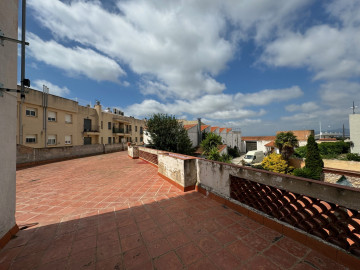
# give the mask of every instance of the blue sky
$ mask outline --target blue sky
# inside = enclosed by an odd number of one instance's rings
[[[32,81],[32,87],[41,90],[44,83],[49,87],[51,93],[68,98],[77,98],[81,104],[94,104],[99,99],[103,106],[119,108],[129,115],[141,118],[160,112],[191,120],[201,117],[204,123],[242,129],[243,135],[273,135],[277,130],[318,129],[320,120],[324,129],[336,129],[348,124],[348,117],[353,100],[360,105],[360,0],[317,1],[313,0],[243,0],[198,0],[186,1],[164,0],[100,1],[84,0],[68,1],[28,0],[27,19],[27,39],[31,45],[27,47],[26,76]]]

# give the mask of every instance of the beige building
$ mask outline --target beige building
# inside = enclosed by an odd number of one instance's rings
[[[90,144],[112,144],[130,142],[138,144],[143,144],[143,129],[145,125],[145,121],[126,116],[120,111],[116,109],[111,110],[108,108],[104,110],[99,102],[93,108],[89,106],[80,106],[78,102],[29,88],[27,92],[25,100],[20,109],[20,97],[18,94],[18,116],[21,114],[21,118],[18,117],[17,133],[17,144],[20,144],[35,148],[56,147]],[[23,138],[22,142],[20,138]]]

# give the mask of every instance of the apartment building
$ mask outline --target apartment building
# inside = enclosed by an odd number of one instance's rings
[[[145,125],[145,121],[126,116],[120,110],[107,108],[104,110],[99,102],[93,107],[80,105],[75,101],[50,94],[45,91],[40,91],[28,88],[25,100],[20,107],[21,99],[18,95],[17,134],[16,142],[20,144],[35,148],[56,147],[93,144],[110,144],[130,142],[141,144],[143,143],[143,129]]]

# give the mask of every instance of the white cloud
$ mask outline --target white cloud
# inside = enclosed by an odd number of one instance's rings
[[[189,114],[214,119],[222,119],[224,120],[245,118],[262,116],[266,113],[264,109],[260,109],[260,111],[243,109],[252,106],[260,106],[267,105],[274,102],[279,102],[295,98],[301,96],[303,93],[301,89],[297,86],[284,89],[268,89],[257,92],[256,93],[246,94],[239,93],[235,95],[220,94],[216,95],[206,95],[200,98],[188,101],[186,100],[177,100],[173,103],[162,103],[158,101],[148,99],[139,104],[134,104],[126,108],[126,111],[135,116],[147,116],[154,113],[168,113],[176,115]]]
[[[44,80],[34,80],[36,81],[32,82],[32,87],[40,91],[44,90],[43,89],[43,85],[46,85],[49,89],[49,93],[55,95],[63,97],[69,95],[70,93],[70,91],[66,86],[62,87],[59,86],[51,83],[51,82]]]
[[[354,100],[360,104],[360,83],[356,82],[344,81],[333,81],[321,85],[319,92],[321,100],[323,101],[323,103],[332,107],[336,107],[344,109],[348,109]],[[345,110],[343,113],[347,113]]]
[[[266,89],[255,93],[247,94],[238,93],[235,96],[236,101],[241,103],[245,106],[254,105],[266,105],[275,102],[283,101],[299,97],[303,95],[303,91],[301,90],[299,86],[292,86],[292,87],[284,89]]]
[[[78,47],[72,48],[68,48],[52,40],[48,41],[44,41],[36,35],[32,33],[28,33],[28,40],[31,45],[28,49],[29,54],[38,61],[41,61],[49,65],[65,70],[70,75],[84,75],[91,79],[99,81],[110,81],[117,82],[119,77],[126,74],[115,61],[92,50]]]
[[[303,33],[288,31],[272,42],[266,45],[261,61],[269,65],[277,67],[305,67],[314,73],[314,79],[323,79],[327,80],[355,78],[360,76],[360,49],[359,45],[360,41],[360,5],[358,1],[341,1],[332,1],[327,7],[328,13],[343,24],[341,25],[334,25],[322,24],[311,27]]]
[[[36,13],[36,17],[43,26],[47,28],[60,40],[71,40],[95,48],[110,57],[125,63],[136,73],[145,76],[150,75],[154,77],[149,80],[143,80],[144,84],[141,88],[144,94],[154,94],[164,98],[182,98],[191,99],[206,95],[221,94],[226,88],[225,84],[216,80],[215,76],[225,69],[228,62],[234,57],[239,45],[239,39],[246,39],[253,36],[258,41],[265,40],[274,29],[281,29],[291,21],[299,11],[311,1],[298,0],[290,1],[285,0],[271,1],[262,0],[244,1],[215,1],[201,0],[180,2],[175,0],[150,0],[117,1],[118,10],[106,11],[100,1],[89,1],[79,0],[66,4],[60,1],[30,0],[29,5]],[[233,26],[228,28],[229,22]]]
[[[319,108],[319,106],[314,102],[307,102],[299,105],[295,104],[288,105],[284,108],[288,111],[291,112],[297,111],[301,111],[306,112],[313,111]]]

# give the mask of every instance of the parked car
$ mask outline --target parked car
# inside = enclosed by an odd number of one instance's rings
[[[264,157],[264,152],[262,151],[255,150],[247,152],[244,158],[244,160],[245,164],[249,165],[257,163],[261,163],[263,161]]]

